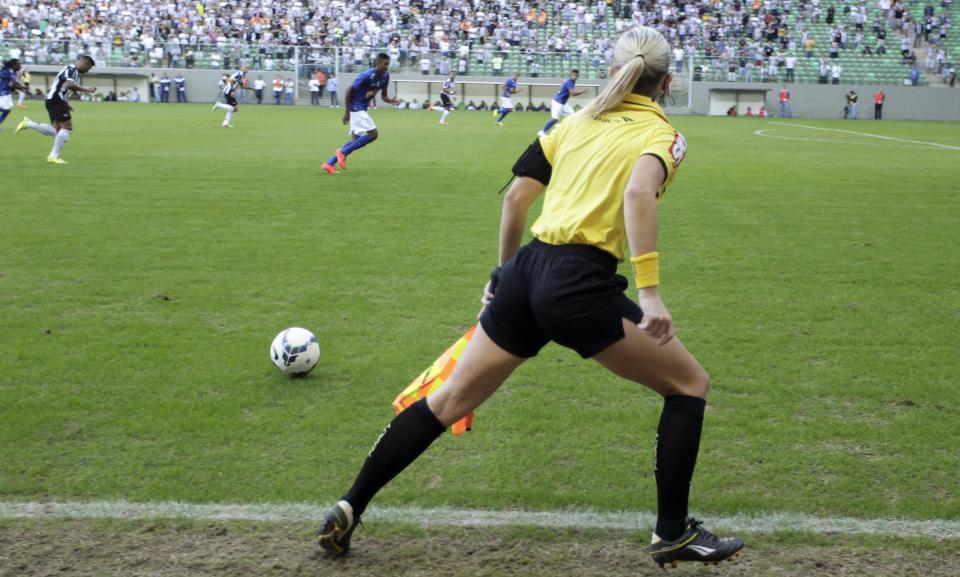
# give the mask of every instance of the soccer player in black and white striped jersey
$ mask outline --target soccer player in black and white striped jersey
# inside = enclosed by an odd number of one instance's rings
[[[242,90],[249,89],[246,85],[246,75],[250,67],[245,64],[242,68],[231,75],[227,78],[221,92],[224,102],[214,102],[212,111],[221,108],[227,110],[226,114],[220,127],[227,128],[234,128],[231,123],[234,113],[238,111],[239,105],[236,99],[236,94],[237,90]]]
[[[25,117],[16,128],[17,134],[25,129],[30,128],[45,135],[54,137],[54,145],[47,159],[47,163],[58,164],[67,164],[60,157],[60,153],[69,139],[73,129],[71,113],[72,109],[67,102],[69,92],[79,92],[92,93],[96,91],[96,87],[86,88],[80,85],[81,74],[85,73],[95,66],[95,61],[90,56],[82,55],[77,58],[76,63],[63,68],[55,77],[53,86],[47,94],[45,103],[51,123],[47,124],[36,123]]]
[[[441,96],[442,106],[438,108],[430,107],[430,110],[442,110],[442,115],[439,124],[447,124],[447,118],[454,109],[453,100],[456,95],[456,89],[455,84],[456,72],[451,71],[448,79],[443,84],[440,96]]]

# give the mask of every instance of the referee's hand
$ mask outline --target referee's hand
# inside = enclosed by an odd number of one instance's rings
[[[673,339],[675,328],[670,314],[660,297],[656,287],[649,289],[640,289],[639,294],[639,303],[644,316],[638,327],[641,331],[659,340],[658,345],[664,345]]]

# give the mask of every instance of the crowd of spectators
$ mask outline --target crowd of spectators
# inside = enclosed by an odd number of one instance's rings
[[[673,44],[676,70],[695,53],[705,58],[699,74],[745,80],[793,80],[798,58],[836,59],[850,51],[869,56],[900,49],[906,65],[916,62],[915,48],[927,48],[926,70],[942,73],[950,58],[943,44],[951,31],[950,0],[940,0],[937,6],[917,0],[873,0],[869,12],[865,0],[586,0],[580,1],[470,0],[5,0],[0,6],[0,43],[15,40],[21,44],[28,63],[63,63],[80,52],[91,54],[96,60],[129,66],[234,68],[243,62],[264,70],[290,70],[297,57],[322,69],[334,69],[334,55],[339,53],[346,70],[363,67],[376,52],[388,50],[395,66],[430,74],[469,73],[476,64],[498,76],[516,71],[536,77],[553,52],[565,62],[602,72],[612,57],[612,41],[624,30],[636,25],[655,26]],[[830,30],[825,46],[810,32],[815,27]]]
[[[882,57],[890,50],[899,52],[902,64],[909,67],[917,62],[915,49],[923,48],[927,53],[928,72],[942,73],[950,66],[946,44],[952,25],[950,14],[951,0],[941,0],[939,10],[929,3],[921,7],[917,0],[877,0],[872,12],[864,0],[847,0],[824,7],[819,0],[756,0],[735,2],[702,26],[702,34],[689,29],[681,39],[690,49],[701,48],[709,64],[698,71],[704,77],[724,77],[728,80],[794,81],[800,59],[815,59],[820,83],[837,82],[842,73],[841,61],[852,55],[859,58]]]
[[[436,67],[445,59],[452,70],[462,55],[474,62],[492,62],[495,56],[519,51],[529,55],[530,63],[551,51],[594,53],[608,61],[611,47],[607,11],[627,17],[638,2],[536,2],[497,0],[370,0],[295,1],[241,0],[230,2],[194,0],[134,0],[81,2],[74,0],[6,0],[0,7],[0,40],[15,39],[28,43],[38,62],[68,59],[71,52],[85,52],[101,60],[116,55],[126,65],[192,66],[200,59],[215,58],[226,69],[241,59],[260,68],[288,68],[299,46],[301,59],[322,63],[333,55],[333,48],[338,46],[348,62],[366,62],[372,53],[390,47],[397,57],[416,67],[424,54],[436,55]]]

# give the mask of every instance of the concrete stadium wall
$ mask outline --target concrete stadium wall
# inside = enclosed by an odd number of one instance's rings
[[[960,88],[939,86],[922,87],[902,86],[882,86],[887,97],[883,109],[883,119],[936,120],[960,120]],[[791,94],[790,101],[794,116],[800,118],[842,118],[846,94],[852,89],[859,95],[858,114],[860,118],[873,118],[873,95],[880,86],[874,85],[849,85],[787,84]],[[739,92],[748,97],[753,93],[766,91],[765,104],[769,112],[774,115],[779,113],[778,94],[783,84],[705,82],[693,82],[693,93],[692,114],[711,115],[711,93]]]
[[[118,93],[131,90],[136,85],[145,103],[148,92],[147,81],[151,73],[161,76],[164,72],[172,78],[179,73],[185,77],[188,100],[192,102],[211,102],[218,97],[218,83],[223,71],[201,69],[131,68],[97,67],[83,77],[82,83],[86,86],[96,86],[101,92],[114,91]],[[438,100],[444,76],[408,74],[391,74],[390,96],[397,94],[406,101],[416,100],[422,103],[429,95],[433,101]],[[463,102],[484,100],[489,104],[498,101],[500,85],[507,78],[460,76],[458,80],[458,95]],[[523,91],[514,97],[514,103],[549,103],[564,79],[538,78],[521,78],[519,84]],[[31,66],[32,89],[48,90],[55,75],[63,67],[57,66]],[[264,102],[273,102],[270,82],[278,74],[284,79],[295,76],[293,72],[281,72],[250,69],[247,76],[251,81],[262,75],[267,85]],[[579,84],[589,89],[583,96],[571,98],[570,104],[584,106],[598,93],[603,81],[584,81]],[[309,104],[309,92],[304,78],[298,81],[297,104]],[[345,73],[340,76],[339,96],[342,102],[347,87],[358,74]],[[249,91],[246,96],[246,103],[254,102],[253,94]],[[175,102],[176,98],[171,85],[171,101]],[[325,90],[324,103],[329,103]]]
[[[145,68],[139,69],[98,67],[84,77],[83,84],[106,90],[127,91],[136,85],[146,103],[147,79],[152,72],[158,76],[165,72],[171,77],[181,72],[187,80],[187,95],[190,102],[212,102],[217,96],[217,84],[223,71],[215,70]],[[932,86],[928,87],[883,86],[888,98],[884,107],[884,119],[941,120],[960,120],[960,87]],[[872,96],[878,85],[840,85],[790,84],[791,103],[795,117],[818,118],[840,118],[845,102],[844,95],[853,88],[860,96],[859,116],[873,118]],[[768,109],[773,115],[778,113],[777,97],[781,84],[705,82],[692,82],[692,107],[687,109],[682,102],[667,110],[669,114],[710,114],[711,91],[726,92],[766,93],[764,99]],[[388,92],[409,101],[416,99],[421,103],[428,95],[437,101],[444,77],[412,74],[391,74],[392,85]],[[485,101],[489,104],[497,101],[499,86],[506,78],[464,76],[458,78],[461,101]],[[521,78],[519,84],[525,90],[514,97],[514,102],[548,103],[564,78]],[[46,91],[60,66],[32,66],[32,88]],[[605,84],[606,80],[584,80],[579,86],[589,88],[585,95],[571,99],[571,105],[585,105]],[[269,83],[278,72],[251,69],[248,76],[252,80],[261,75],[268,84],[265,102],[272,102]],[[304,79],[298,84],[297,104],[309,104],[309,95]],[[343,73],[340,78],[341,101],[347,87],[357,74]],[[294,72],[279,72],[284,79],[293,76]],[[254,100],[251,92],[245,97],[248,104]]]
[[[148,73],[141,73],[138,69],[118,68],[107,74],[92,74],[85,75],[81,82],[85,86],[98,88],[98,92],[105,95],[108,91],[114,91],[118,94],[129,91],[135,86],[141,94],[142,99],[146,102],[148,91]],[[30,66],[31,80],[30,87],[31,93],[35,94],[37,89],[41,90],[44,94],[51,88],[53,80],[62,67],[56,66]]]
[[[429,95],[430,101],[437,101],[445,78],[439,76],[391,75],[392,86],[389,91],[391,95],[395,93],[406,101],[416,100],[422,103]],[[472,100],[477,105],[484,100],[487,104],[498,103],[502,85],[506,78],[457,76],[457,96],[459,102],[466,103]],[[523,90],[512,98],[514,105],[521,103],[526,105],[531,103],[537,105],[544,103],[549,107],[551,101],[559,86],[566,79],[537,78],[520,78],[517,85]],[[571,97],[568,103],[572,106],[587,104],[599,92],[601,85],[596,81],[586,81],[579,84],[578,88],[585,88],[588,92],[578,97]],[[344,75],[351,80],[356,75]]]
[[[159,77],[166,72],[171,79],[180,72],[186,79],[186,90],[189,101],[212,102],[218,95],[217,84],[224,71],[214,70],[146,68],[123,68],[97,67],[83,77],[82,82],[83,86],[95,86],[102,92],[114,90],[118,93],[130,90],[135,85],[142,96],[142,102],[147,102],[148,88],[147,83],[151,72]],[[39,89],[48,90],[56,74],[63,67],[57,66],[30,66],[32,78],[31,89]],[[260,73],[268,83],[276,72],[256,71],[252,70],[248,73],[254,78]],[[176,101],[175,87],[171,84],[171,101]],[[290,72],[284,75],[285,78],[294,74]]]

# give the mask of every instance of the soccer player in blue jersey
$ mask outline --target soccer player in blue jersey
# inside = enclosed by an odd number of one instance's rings
[[[3,63],[3,67],[0,70],[0,124],[2,124],[10,112],[13,106],[13,92],[25,90],[16,82],[17,74],[21,67],[19,59],[11,59]]]
[[[578,96],[587,91],[584,89],[576,89],[575,84],[579,77],[579,70],[572,69],[570,78],[564,82],[560,89],[553,98],[551,104],[551,118],[537,135],[542,138],[552,127],[564,117],[574,113],[573,108],[567,103],[570,96]]]
[[[342,169],[346,169],[346,156],[374,141],[378,136],[377,128],[368,112],[369,105],[379,92],[383,101],[394,106],[400,104],[399,100],[388,96],[390,57],[385,53],[379,53],[376,58],[374,67],[367,70],[359,75],[347,90],[345,98],[346,106],[343,123],[349,125],[351,140],[335,152],[336,153],[320,167],[329,174],[336,174],[335,163]]]
[[[517,94],[523,90],[517,87],[517,81],[518,75],[515,71],[510,78],[504,84],[504,88],[500,98],[500,108],[494,112],[494,116],[498,116],[496,120],[496,125],[503,126],[502,122],[507,115],[513,111],[512,95]]]

